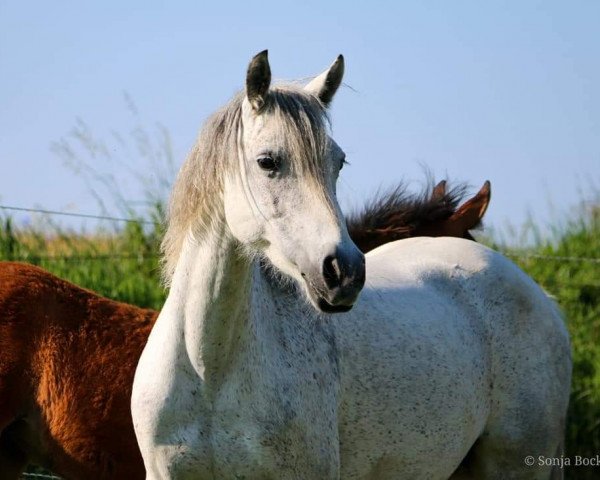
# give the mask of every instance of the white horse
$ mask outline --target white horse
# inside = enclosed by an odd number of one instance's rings
[[[400,240],[368,254],[366,287],[356,301],[364,282],[364,259],[349,238],[335,195],[335,183],[345,155],[328,134],[324,113],[342,79],[343,57],[303,89],[294,85],[270,87],[270,71],[266,51],[253,58],[247,73],[246,91],[209,119],[175,184],[164,248],[170,292],[138,365],[133,388],[132,413],[148,479],[438,479],[540,479],[561,476],[537,458],[560,455],[569,391],[571,366],[568,336],[557,308],[531,279],[499,254],[472,241],[448,238]],[[528,454],[536,459],[532,467],[524,462]]]

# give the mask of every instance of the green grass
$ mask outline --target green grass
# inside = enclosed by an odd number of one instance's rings
[[[54,229],[49,233],[47,229],[41,230],[30,228],[22,230],[15,229],[10,218],[4,218],[0,225],[0,260],[23,261],[37,265],[80,286],[93,290],[107,297],[144,307],[161,309],[166,293],[160,282],[159,248],[160,228],[148,230],[139,222],[130,222],[122,229],[110,232],[102,231],[90,236]]]
[[[576,455],[593,458],[600,450],[600,263],[600,207],[586,213],[581,220],[564,228],[555,240],[524,249],[513,249],[507,252],[518,264],[558,301],[564,313],[571,337],[574,365],[572,391],[566,436],[566,455],[572,458]],[[4,217],[0,223],[0,259],[26,261],[40,266],[68,280],[112,298],[142,306],[159,309],[166,295],[159,281],[158,243],[162,233],[160,228],[148,229],[139,223],[133,222],[120,229],[101,230],[90,236],[57,230],[31,228],[15,229],[10,217]],[[598,469],[571,468],[566,470],[567,478],[579,479],[596,478]]]

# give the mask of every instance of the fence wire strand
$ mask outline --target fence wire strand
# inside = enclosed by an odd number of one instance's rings
[[[0,209],[4,210],[44,214],[49,215],[56,215],[91,219],[137,223],[159,226],[161,223],[148,220],[127,218],[89,214],[85,214],[38,209],[0,205]]]
[[[23,473],[22,476],[23,479],[31,478],[34,479],[38,479],[57,480],[62,480],[62,477],[60,477],[53,475],[48,474],[30,473]]]
[[[504,251],[500,250],[499,252],[506,256],[513,258],[528,259],[535,259],[564,262],[572,262],[595,263],[600,263],[600,258],[589,257],[569,256],[549,255],[529,253],[515,253],[508,251]]]
[[[52,262],[69,261],[95,261],[118,260],[129,260],[144,261],[155,260],[161,257],[157,254],[108,254],[86,255],[79,255],[75,254],[71,255],[34,255],[36,254],[15,256],[11,257],[11,261],[35,262],[38,261],[48,261]]]
[[[118,260],[126,259],[137,260],[145,260],[158,258],[160,255],[153,255],[145,254],[141,255],[135,254],[108,254],[106,255],[66,255],[62,256],[56,255],[24,255],[13,258],[13,260],[20,261],[92,261],[109,260],[113,259]],[[159,226],[160,222],[148,220],[88,214],[65,212],[50,210],[0,205],[0,209],[4,210],[66,216],[102,220],[136,223]],[[508,257],[518,259],[531,259],[544,260],[556,262],[576,262],[600,264],[600,258],[591,257],[569,256],[549,255],[530,253],[524,253],[512,252],[508,250],[499,250],[499,252]]]

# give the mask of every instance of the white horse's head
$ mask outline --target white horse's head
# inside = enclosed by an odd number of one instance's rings
[[[169,224],[163,244],[167,277],[174,271],[185,233],[191,231],[198,239],[218,222],[226,224],[231,234],[248,253],[266,258],[275,267],[298,281],[315,307],[322,311],[331,312],[347,311],[351,308],[364,284],[365,276],[364,257],[349,237],[336,197],[336,181],[344,160],[344,154],[340,147],[330,138],[326,110],[342,80],[344,64],[341,56],[323,73],[303,88],[296,85],[271,87],[271,75],[266,50],[254,57],[249,65],[246,80],[246,90],[208,120],[193,151],[181,170],[173,191]]]
[[[365,272],[364,257],[349,237],[336,197],[336,181],[345,159],[344,151],[329,137],[325,111],[341,82],[344,68],[343,57],[339,57],[330,68],[303,89],[291,86],[270,88],[271,75],[266,50],[254,57],[249,65],[241,117],[242,128],[239,140],[239,175],[230,175],[225,179],[224,198],[226,220],[233,234],[241,243],[261,252],[280,270],[296,279],[304,288],[312,302],[318,309],[329,312],[345,311],[351,308],[364,284]]]

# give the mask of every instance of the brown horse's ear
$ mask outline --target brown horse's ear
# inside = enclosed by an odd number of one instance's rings
[[[256,112],[259,112],[263,107],[265,103],[267,94],[271,80],[271,72],[268,60],[268,50],[264,50],[253,57],[248,67],[246,82],[246,93],[248,101]]]
[[[469,230],[474,228],[479,225],[488,207],[491,197],[491,184],[487,180],[477,194],[462,205],[456,211],[447,221],[448,225],[457,236],[463,236],[467,235]]]
[[[438,201],[443,198],[446,193],[446,180],[441,180],[433,189],[431,195],[431,200],[434,201]]]

